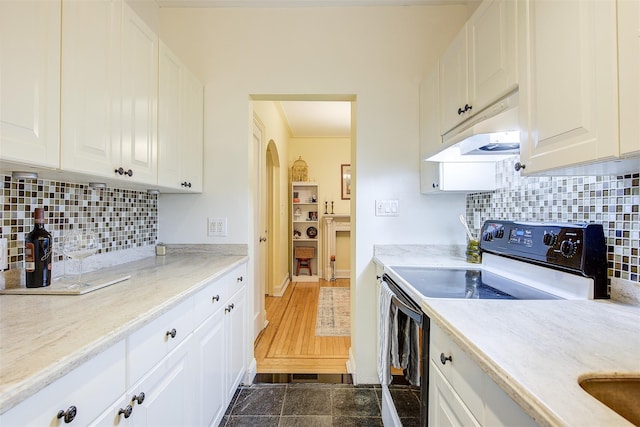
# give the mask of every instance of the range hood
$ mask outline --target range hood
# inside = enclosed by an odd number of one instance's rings
[[[519,154],[520,142],[520,135],[518,119],[518,93],[516,92],[500,100],[442,136],[444,146],[448,148],[424,160],[444,162],[452,161],[461,162],[468,162],[499,161]]]

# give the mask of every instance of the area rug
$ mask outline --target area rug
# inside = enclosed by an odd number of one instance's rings
[[[320,287],[316,327],[316,336],[350,336],[350,288],[340,287]]]

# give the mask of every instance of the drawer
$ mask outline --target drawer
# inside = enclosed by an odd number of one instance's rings
[[[202,290],[197,293],[194,298],[195,326],[199,325],[220,308],[225,307],[229,299],[242,284],[246,279],[246,264],[242,264],[220,277],[213,280]]]
[[[484,379],[485,375],[477,364],[457,345],[452,340],[443,330],[432,322],[430,332],[430,358],[442,374],[445,379],[449,382],[477,420],[484,420],[484,405],[483,401],[484,391]],[[441,358],[450,358],[452,359],[442,361]]]
[[[194,328],[193,305],[193,299],[190,298],[170,310],[133,333],[127,339],[127,362],[128,366],[127,379],[127,386],[131,385],[137,381],[156,364],[187,337],[191,334]]]
[[[72,406],[76,408],[76,414],[73,420],[74,425],[87,425],[99,416],[104,410],[115,402],[125,391],[125,344],[123,340],[78,367],[28,398],[0,416],[0,424],[4,427],[32,425],[37,426],[61,426],[65,424],[64,418],[60,420],[57,416],[60,411],[66,412]]]

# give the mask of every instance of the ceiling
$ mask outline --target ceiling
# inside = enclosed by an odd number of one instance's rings
[[[347,138],[351,136],[351,103],[339,101],[279,101],[278,104],[290,130],[290,135],[297,138],[312,137],[328,138],[331,137],[343,137]]]
[[[260,7],[347,7],[370,6],[400,6],[423,5],[440,5],[467,4],[471,0],[155,0],[160,7],[249,7],[253,8]]]

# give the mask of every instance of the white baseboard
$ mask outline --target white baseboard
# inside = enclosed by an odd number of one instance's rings
[[[249,385],[253,384],[253,382],[257,373],[257,362],[255,358],[253,358],[247,369],[245,373],[243,384],[245,385]]]
[[[358,384],[357,380],[356,369],[356,365],[354,356],[352,352],[352,348],[350,346],[349,351],[349,357],[346,363],[347,372],[351,375],[354,386]]]
[[[288,274],[278,286],[274,288],[273,292],[273,296],[275,296],[279,297],[283,296],[287,288],[290,283],[290,279]]]

